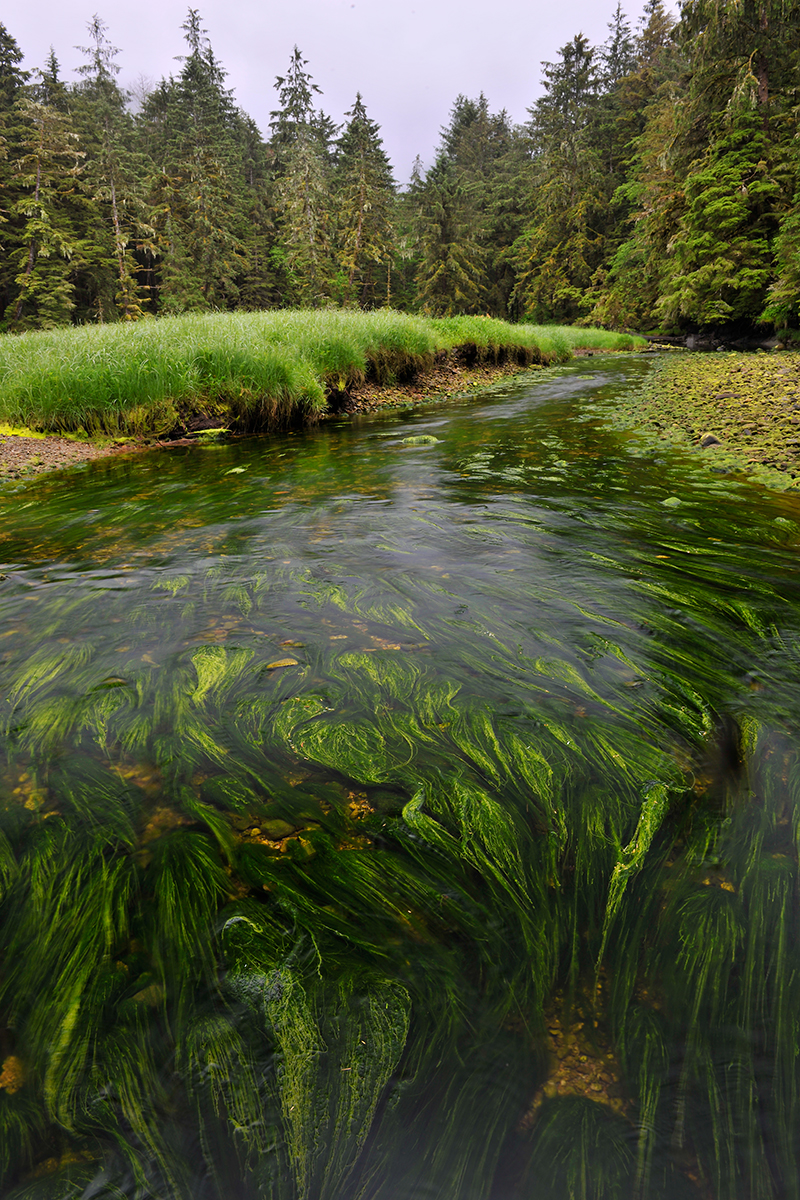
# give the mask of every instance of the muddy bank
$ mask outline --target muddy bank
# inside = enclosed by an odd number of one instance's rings
[[[330,397],[329,407],[333,414],[375,412],[383,408],[406,407],[480,390],[505,377],[518,374],[523,370],[538,369],[531,366],[522,367],[516,362],[510,360],[500,364],[478,364],[467,366],[451,358],[420,374],[411,382],[395,385],[379,385],[367,382],[352,388],[345,394]]]
[[[22,479],[50,470],[59,469],[97,458],[130,450],[132,446],[86,441],[78,441],[53,435],[31,435],[0,433],[0,483]]]

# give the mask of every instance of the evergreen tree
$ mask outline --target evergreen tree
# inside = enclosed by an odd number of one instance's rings
[[[314,306],[328,302],[334,289],[335,268],[331,240],[332,212],[330,189],[329,140],[332,131],[328,119],[313,112],[313,97],[319,90],[306,69],[307,63],[295,46],[287,75],[275,79],[281,108],[272,112],[275,194],[274,204],[277,244],[273,251],[273,263],[281,270],[282,303]]]
[[[629,132],[629,154],[624,163],[624,175],[613,198],[615,230],[608,242],[606,267],[601,273],[598,300],[590,315],[591,319],[613,327],[649,328],[657,320],[656,307],[660,294],[667,260],[667,250],[686,206],[682,186],[679,124],[682,99],[685,91],[685,66],[675,41],[675,22],[660,0],[648,0],[635,41],[635,69],[617,84],[619,108]]]
[[[421,158],[417,154],[413,164],[408,186],[397,194],[394,216],[394,250],[391,266],[391,306],[404,310],[416,309],[416,276],[420,263],[421,214],[423,210],[424,170]]]
[[[314,94],[321,94],[321,90],[314,82],[306,68],[308,64],[297,46],[294,46],[286,76],[276,76],[275,85],[281,106],[271,112],[271,146],[273,151],[276,172],[280,173],[284,156],[307,126],[314,125]],[[327,131],[327,126],[323,118],[323,124]]]
[[[464,198],[463,224],[479,244],[483,272],[481,283],[482,309],[497,316],[506,317],[509,298],[514,282],[509,259],[509,250],[521,227],[516,178],[520,167],[521,138],[516,137],[505,112],[491,113],[487,98],[481,93],[475,101],[460,95],[456,100],[448,127],[443,131],[442,152],[455,167]]]
[[[14,271],[15,294],[7,309],[13,329],[46,328],[69,323],[74,305],[74,289],[70,261],[82,248],[78,233],[71,218],[84,155],[64,104],[64,87],[58,77],[58,65],[51,51],[47,72],[39,72],[39,82],[14,104],[14,113],[20,125],[19,156],[14,163],[13,180],[18,196],[10,209],[18,230],[18,246],[8,255]]]
[[[238,284],[239,292],[238,303],[245,308],[252,310],[274,306],[280,300],[271,259],[275,238],[271,206],[270,176],[271,172],[270,153],[254,121],[240,110],[236,115],[234,132],[237,148],[237,158],[241,175],[241,202],[244,225],[240,235],[244,253],[245,265]]]
[[[743,0],[736,4],[713,0],[692,0],[682,11],[681,33],[690,55],[691,68],[679,138],[683,160],[681,178],[686,207],[669,243],[668,260],[657,310],[668,320],[685,325],[716,325],[756,321],[762,312],[774,277],[775,238],[791,204],[795,181],[790,144],[793,134],[792,123],[786,121],[786,109],[794,97],[798,62],[796,33],[800,27],[800,5],[767,0]]]
[[[393,235],[392,219],[395,197],[395,187],[390,163],[383,149],[378,125],[368,117],[361,95],[357,93],[353,108],[346,114],[348,122],[338,143],[338,160],[332,180],[338,213],[338,263],[346,280],[347,296],[353,296],[363,308],[389,301],[389,280]]]
[[[608,202],[601,157],[594,136],[598,84],[594,52],[583,35],[578,35],[561,49],[559,62],[544,64],[544,95],[534,104],[528,129],[532,160],[528,221],[513,250],[519,276],[514,294],[522,311],[537,320],[572,320],[584,314],[590,305],[588,291],[603,255],[603,221]]]
[[[664,64],[664,60],[669,54],[674,44],[676,21],[664,6],[663,0],[647,0],[640,21],[640,28],[636,41],[637,71],[662,71]]]
[[[103,319],[112,319],[117,312],[123,320],[132,320],[141,315],[136,252],[153,251],[154,230],[149,223],[144,194],[147,168],[133,149],[134,135],[133,122],[126,110],[126,97],[118,88],[115,78],[120,69],[115,60],[118,50],[108,42],[105,24],[96,15],[88,25],[91,41],[90,47],[79,47],[89,60],[78,69],[84,81],[74,96],[73,107],[83,146],[87,155],[83,179],[97,207],[99,219],[95,233],[87,276],[91,279],[92,305]]]
[[[474,209],[470,203],[466,185],[453,162],[441,154],[425,179],[419,238],[420,260],[416,278],[418,304],[424,312],[438,317],[485,311],[485,261]]]
[[[443,128],[436,162],[415,197],[418,208],[417,229],[419,302],[432,312],[470,311],[506,316],[513,278],[508,251],[519,230],[517,181],[520,144],[504,112],[492,114],[484,94],[474,100],[461,95],[456,98],[447,127]]]
[[[19,65],[24,56],[16,41],[8,31],[4,24],[0,23],[0,115],[8,113],[18,98],[23,87],[29,78],[29,73],[21,69]]]
[[[768,135],[756,110],[745,110],[737,114],[730,127],[715,139],[702,163],[686,177],[683,189],[687,209],[672,244],[671,269],[664,283],[664,292],[656,307],[668,323],[712,326],[757,319],[763,307],[773,270],[773,241],[777,228],[775,202],[781,194],[780,182],[768,167],[769,154]]]
[[[7,228],[13,205],[18,197],[13,174],[13,163],[18,155],[18,115],[13,107],[30,75],[19,67],[23,57],[23,53],[4,25],[0,22],[0,234],[2,241],[0,248],[0,318],[16,293],[15,274],[9,263],[9,254],[14,244],[14,232],[13,225]]]
[[[156,166],[150,201],[160,246],[159,301],[162,311],[234,307],[239,295],[238,280],[247,267],[243,234],[245,204],[237,166],[236,111],[229,92],[224,88],[225,72],[216,59],[197,11],[190,8],[183,28],[189,51],[177,80],[163,81],[144,106],[145,139]]]
[[[627,19],[619,2],[609,27],[609,36],[599,53],[600,68],[598,105],[595,114],[596,131],[594,136],[609,178],[608,183],[609,194],[624,181],[624,172],[630,158],[632,140],[640,130],[639,121],[639,106],[631,103],[630,87],[626,86],[637,65],[636,43]]]

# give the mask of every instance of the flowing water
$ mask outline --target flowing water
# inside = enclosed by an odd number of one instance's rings
[[[694,459],[601,427],[592,410],[640,383],[649,363],[633,358],[599,358],[524,377],[478,399],[258,441],[149,454],[37,480],[0,498],[0,895],[0,1196],[173,1200],[617,1200],[775,1200],[800,1196],[800,944],[798,940],[800,504],[704,470]]]

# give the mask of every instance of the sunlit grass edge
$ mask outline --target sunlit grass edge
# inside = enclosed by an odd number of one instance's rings
[[[635,338],[599,330],[554,326],[513,325],[487,317],[461,317],[436,320],[385,310],[369,313],[330,309],[221,314],[190,314],[127,325],[88,326],[0,337],[0,421],[39,430],[64,431],[84,430],[90,434],[167,434],[188,415],[218,418],[239,429],[273,428],[314,417],[324,411],[328,389],[343,390],[370,377],[380,383],[404,383],[433,364],[438,353],[467,345],[478,361],[500,361],[512,354],[520,364],[565,361],[575,348],[632,349]]]

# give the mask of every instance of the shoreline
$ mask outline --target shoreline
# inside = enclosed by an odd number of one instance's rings
[[[25,480],[42,473],[63,469],[85,462],[143,448],[136,445],[115,445],[105,442],[76,440],[56,434],[42,434],[31,431],[15,432],[0,432],[0,487],[4,482]]]
[[[322,420],[338,417],[374,413],[381,410],[412,406],[481,390],[504,378],[538,368],[510,361],[500,364],[484,364],[468,367],[449,361],[422,372],[412,383],[382,386],[366,383],[351,387],[340,404],[323,415]],[[0,426],[0,487],[5,482],[21,482],[39,474],[63,469],[100,458],[194,444],[197,439],[187,438],[139,440],[132,438],[116,444],[106,439],[93,441],[25,430],[13,431]]]
[[[800,351],[781,351],[769,353],[670,353],[655,361],[653,371],[640,391],[622,408],[616,400],[608,404],[603,415],[611,423],[702,454],[710,468],[725,473],[745,473],[757,483],[780,490],[800,490]],[[503,379],[544,368],[536,365],[521,366],[517,361],[464,365],[450,356],[404,384],[382,385],[366,382],[332,395],[329,409],[320,419],[338,419],[415,406],[479,392]],[[194,443],[195,438],[102,440],[84,440],[0,426],[0,484],[25,481],[36,475],[98,459]],[[576,358],[603,352],[587,350],[573,353]]]
[[[641,390],[628,400],[595,407],[595,412],[617,428],[625,428],[682,449],[699,453],[708,469],[720,474],[745,475],[753,482],[782,492],[800,490],[800,351],[767,352],[683,352],[659,358]]]

